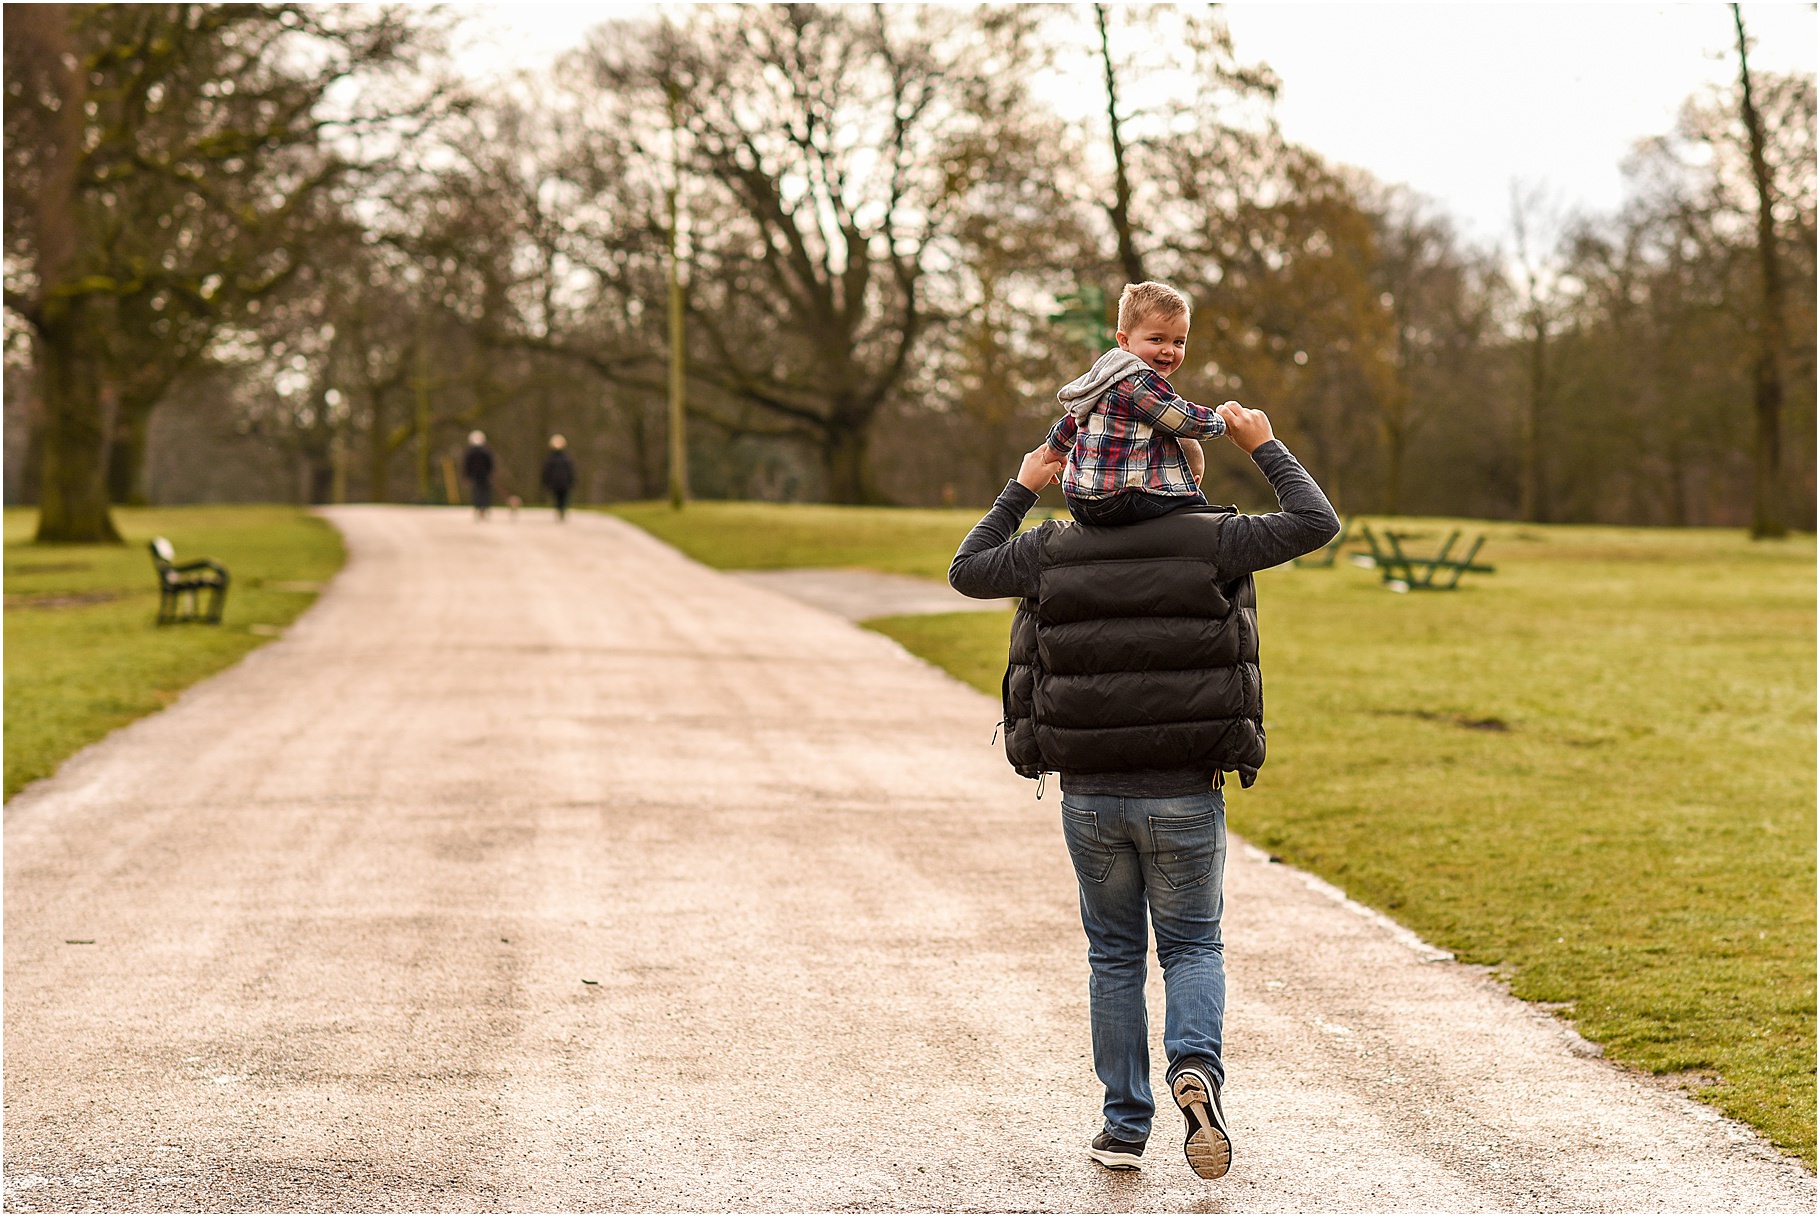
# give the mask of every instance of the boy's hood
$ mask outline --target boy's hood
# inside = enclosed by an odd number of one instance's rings
[[[1137,355],[1115,346],[1103,353],[1086,373],[1065,385],[1056,395],[1058,403],[1075,416],[1077,422],[1083,423],[1107,391],[1118,382],[1137,373],[1150,370],[1148,365]]]

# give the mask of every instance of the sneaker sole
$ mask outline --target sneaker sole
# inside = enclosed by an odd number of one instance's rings
[[[1118,1151],[1096,1149],[1089,1147],[1089,1156],[1108,1169],[1118,1171],[1135,1171],[1141,1167],[1141,1158],[1135,1155]]]
[[[1189,1165],[1197,1176],[1207,1179],[1219,1179],[1229,1171],[1232,1145],[1213,1117],[1210,1097],[1199,1076],[1193,1073],[1183,1073],[1172,1082],[1172,1092],[1176,1102],[1195,1126],[1185,1142],[1185,1155]]]

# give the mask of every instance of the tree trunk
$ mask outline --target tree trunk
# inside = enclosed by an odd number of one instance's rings
[[[416,323],[417,327],[414,357],[416,373],[412,381],[414,392],[414,424],[416,472],[415,501],[420,504],[432,503],[431,458],[431,433],[432,427],[430,361],[428,346],[428,313],[420,304]],[[451,504],[457,500],[451,497]]]
[[[1105,4],[1095,4],[1094,8],[1099,30],[1105,83],[1110,136],[1114,165],[1113,200],[1107,209],[1118,241],[1120,263],[1129,283],[1145,282],[1147,278],[1141,256],[1136,247],[1130,212],[1132,193],[1123,133],[1119,117],[1115,70],[1111,54],[1107,11]]]
[[[59,98],[56,128],[33,203],[36,223],[36,311],[30,318],[36,335],[34,369],[41,378],[45,411],[41,458],[39,541],[63,543],[119,542],[120,538],[108,512],[107,457],[112,419],[103,399],[100,352],[84,349],[83,336],[96,333],[93,300],[81,294],[60,295],[56,289],[80,272],[73,267],[81,243],[77,225],[76,186],[82,152],[87,83],[69,33],[70,17],[67,4],[18,5],[7,9],[9,44],[13,35],[29,50],[33,86],[41,78]]]
[[[39,388],[34,388],[28,401],[27,412],[28,428],[27,439],[14,501],[21,504],[35,505],[41,502],[41,478],[43,462],[42,453],[47,415]]]
[[[1393,422],[1386,421],[1382,429],[1385,445],[1385,471],[1381,510],[1383,514],[1393,516],[1400,514],[1400,489],[1407,446],[1407,428],[1401,421]]]
[[[1532,330],[1529,345],[1529,384],[1521,438],[1521,476],[1519,514],[1522,520],[1542,523],[1544,515],[1541,491],[1542,471],[1541,467],[1542,419],[1546,389],[1546,322],[1538,310],[1531,318]]]
[[[41,456],[41,502],[37,541],[47,543],[117,543],[122,541],[108,511],[107,474],[112,408],[104,398],[99,359],[79,348],[77,335],[88,330],[81,317],[86,305],[80,299],[71,301],[63,323],[49,325],[37,337],[35,362],[41,373],[45,415]]]
[[[300,450],[297,457],[298,503],[305,505],[325,504],[332,501],[334,482],[334,463],[332,458],[320,451]]]
[[[1757,233],[1762,297],[1760,315],[1756,328],[1758,343],[1754,381],[1754,487],[1751,535],[1753,539],[1776,539],[1787,535],[1781,500],[1780,419],[1783,391],[1780,361],[1785,341],[1781,302],[1781,281],[1773,219],[1773,189],[1766,159],[1761,118],[1755,107],[1747,55],[1747,40],[1739,4],[1732,5],[1738,40],[1743,116],[1748,135],[1750,159],[1758,201]]]
[[[625,409],[630,446],[640,499],[649,500],[662,497],[663,478],[651,452],[652,442],[646,422],[646,412],[643,403],[636,402]]]
[[[866,458],[868,439],[864,429],[830,430],[822,446],[822,457],[825,470],[828,501],[843,504],[861,505],[877,501],[867,473]]]
[[[116,505],[143,506],[149,499],[146,475],[150,420],[154,406],[128,398],[120,403],[108,458],[107,475],[110,502]]]
[[[1415,361],[1411,348],[1410,329],[1399,316],[1396,322],[1396,365],[1397,381],[1383,401],[1380,420],[1385,452],[1385,468],[1382,492],[1382,513],[1393,516],[1401,513],[1400,494],[1409,439],[1411,406],[1410,371]],[[1399,300],[1405,294],[1397,292]]]
[[[370,390],[368,453],[369,500],[375,503],[389,502],[389,469],[392,450],[385,417],[383,392]]]
[[[1670,443],[1667,455],[1670,474],[1668,482],[1670,521],[1673,526],[1684,528],[1692,526],[1687,485],[1689,474],[1679,440]]]
[[[1764,350],[1758,353],[1754,377],[1753,515],[1750,535],[1754,539],[1780,539],[1788,535],[1782,509],[1780,442],[1780,413],[1783,393],[1778,359],[1774,351]]]
[[[347,425],[344,419],[334,424],[330,440],[329,455],[330,478],[327,501],[337,505],[348,503],[348,467],[352,459],[347,433]]]

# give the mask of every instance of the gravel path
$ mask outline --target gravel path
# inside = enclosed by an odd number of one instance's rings
[[[349,538],[349,565],[288,636],[80,756],[7,806],[5,833],[5,1185],[8,1210],[1814,1211],[1815,1178],[1705,1109],[1578,1052],[1564,1027],[1294,871],[1239,846],[1229,873],[1231,1176],[1198,1181],[1179,1159],[1177,1115],[1166,1110],[1141,1173],[1110,1175],[1084,1157],[1098,1109],[1087,1053],[1085,952],[1053,794],[1039,803],[991,745],[993,703],[828,612],[699,567],[615,520],[584,513],[559,527],[543,512],[477,525],[461,511],[353,506],[328,513]]]

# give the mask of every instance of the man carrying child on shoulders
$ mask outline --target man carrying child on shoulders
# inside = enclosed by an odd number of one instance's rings
[[[1076,871],[1082,920],[1089,943],[1091,1036],[1096,1073],[1104,1086],[1103,1125],[1087,1150],[1094,1160],[1115,1171],[1140,1167],[1154,1114],[1144,987],[1151,927],[1165,980],[1167,1083],[1186,1121],[1184,1153],[1194,1173],[1211,1180],[1227,1173],[1233,1148],[1221,1101],[1225,979],[1221,925],[1226,840],[1223,775],[1232,771],[1249,787],[1265,757],[1253,573],[1317,549],[1336,536],[1340,523],[1319,487],[1274,435],[1267,416],[1231,401],[1212,411],[1180,399],[1163,378],[1186,354],[1187,302],[1162,284],[1129,287],[1121,300],[1119,346],[1059,396],[1070,409],[961,544],[949,571],[954,588],[976,598],[1019,597],[1004,688],[1006,755],[1025,777],[1060,772],[1063,835]],[[1199,438],[1222,435],[1250,456],[1274,488],[1281,510],[1259,516],[1207,505],[1199,492]],[[1078,523],[1049,521],[1020,535],[1016,532],[1043,487],[1059,479]]]

